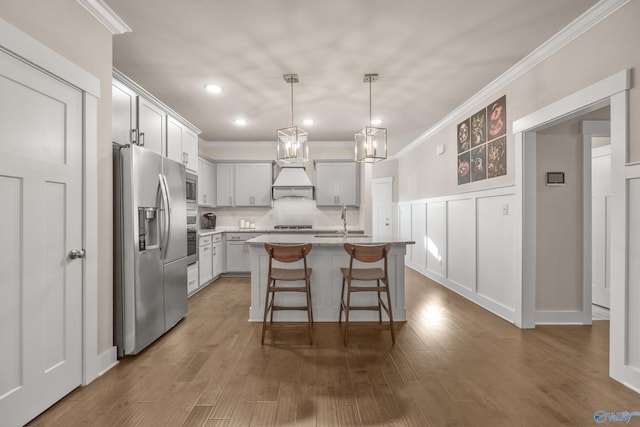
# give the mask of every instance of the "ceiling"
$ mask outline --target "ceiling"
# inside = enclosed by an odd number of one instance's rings
[[[294,123],[309,132],[310,141],[351,141],[356,131],[369,123],[369,85],[362,80],[365,73],[379,73],[379,80],[372,84],[372,112],[388,130],[389,152],[393,154],[412,141],[592,6],[597,0],[439,0],[229,0],[225,1],[189,0],[106,0],[107,4],[132,28],[133,32],[115,36],[113,44],[113,65],[204,132],[200,136],[207,141],[275,141],[276,129],[291,126],[291,86],[283,80],[283,74],[297,73],[301,82],[294,85]],[[203,89],[206,82],[222,85],[223,92],[214,96]],[[232,121],[240,116],[249,122],[245,127],[238,127]],[[302,126],[303,118],[313,118],[314,125]]]

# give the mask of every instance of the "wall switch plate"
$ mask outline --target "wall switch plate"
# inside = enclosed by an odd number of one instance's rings
[[[441,155],[444,154],[445,150],[445,145],[441,144],[443,145],[438,145],[436,148],[436,153],[437,155]]]
[[[507,204],[503,204],[502,209],[502,214],[505,215],[509,215],[509,205]]]

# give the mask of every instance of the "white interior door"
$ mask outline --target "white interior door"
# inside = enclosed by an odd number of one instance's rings
[[[11,426],[23,425],[79,385],[82,379],[82,259],[70,259],[69,251],[82,248],[82,99],[81,92],[7,54],[0,52],[0,221],[0,314],[0,340],[3,348],[0,352],[0,417],[2,425]]]
[[[610,307],[610,282],[609,278],[610,266],[611,194],[611,145],[606,145],[592,149],[592,303],[608,308]]]
[[[382,178],[372,180],[372,220],[373,236],[383,235],[388,236],[393,236],[393,223],[392,186],[392,178]]]

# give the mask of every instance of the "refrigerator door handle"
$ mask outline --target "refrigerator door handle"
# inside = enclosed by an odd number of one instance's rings
[[[161,258],[165,260],[168,249],[171,236],[170,237],[171,229],[171,212],[170,195],[168,185],[166,178],[162,173],[159,176],[162,196],[164,208],[163,235],[163,239],[161,251]]]
[[[160,254],[161,259],[164,259],[166,235],[166,213],[165,209],[166,207],[164,185],[161,173],[158,176],[158,196],[159,200],[158,205],[158,224],[159,244],[161,253]]]

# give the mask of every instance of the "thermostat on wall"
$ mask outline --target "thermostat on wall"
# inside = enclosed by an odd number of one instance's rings
[[[565,173],[563,172],[547,172],[546,177],[546,184],[549,186],[553,186],[564,185],[565,183]]]

